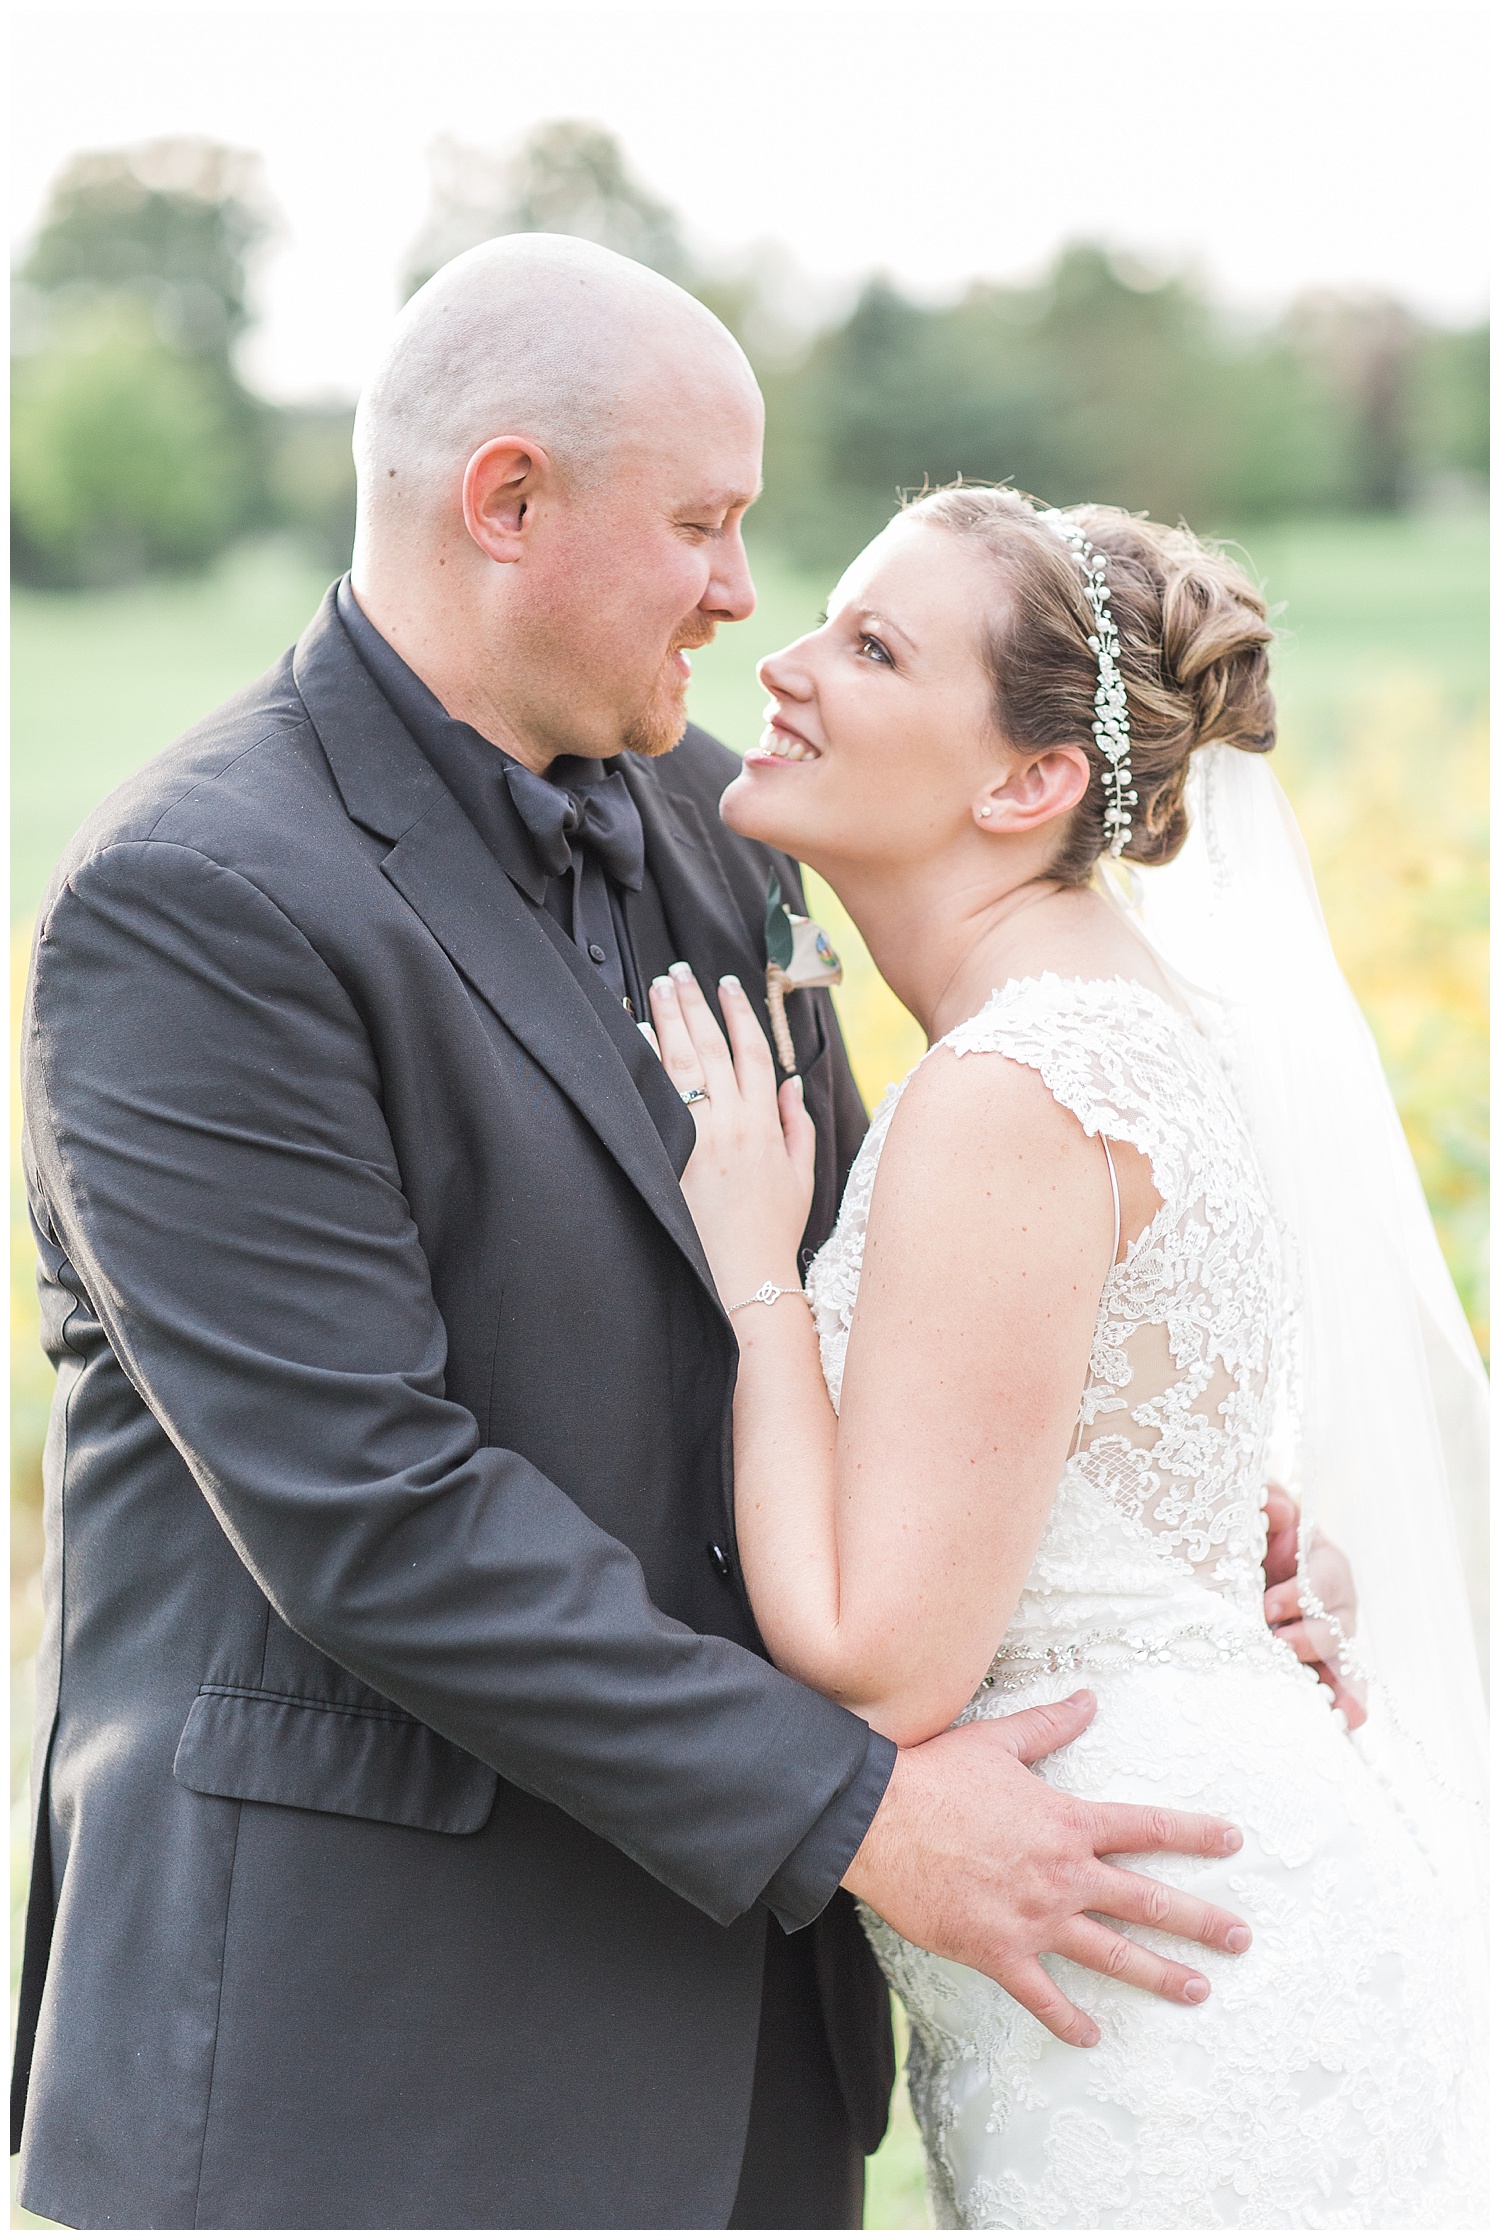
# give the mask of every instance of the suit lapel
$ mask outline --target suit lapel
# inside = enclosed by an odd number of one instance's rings
[[[733,892],[719,849],[714,846],[697,802],[669,787],[668,758],[650,762],[634,756],[622,758],[620,766],[641,814],[648,866],[656,885],[678,955],[692,963],[706,994],[717,1010],[717,980],[727,973],[739,978],[769,1036],[769,1021],[765,1003],[765,950],[751,941],[744,908]]]
[[[692,1128],[654,1057],[623,1012],[606,1022],[564,950],[566,939],[522,899],[360,663],[336,617],[331,594],[294,652],[294,677],[351,818],[392,844],[380,868],[479,994],[587,1120],[715,1297],[716,1293],[668,1151],[643,1098],[661,1106],[665,1126]]]
[[[446,790],[441,801],[397,842],[381,867],[466,977],[592,1126],[702,1277],[709,1282],[702,1251],[661,1135],[646,1111],[624,1054],[535,912],[525,904]],[[621,1040],[631,1035],[658,1074],[662,1070],[621,1010]]]
[[[547,938],[594,1011],[620,1057],[650,1115],[676,1175],[680,1176],[697,1139],[694,1125],[655,1054],[633,1020],[548,912],[537,911],[531,920]]]
[[[766,1001],[766,953],[763,933],[767,872],[774,862],[787,901],[796,909],[804,907],[800,870],[789,858],[751,843],[736,842],[719,827],[711,833],[706,819],[714,813],[685,790],[668,755],[651,761],[625,756],[620,765],[641,812],[648,861],[679,955],[692,963],[709,1000],[718,1010],[717,979],[728,972],[739,978],[769,1041],[772,1031]],[[829,1000],[801,993],[789,1007],[788,1014],[801,1067],[815,1065],[828,1040],[818,1007]]]

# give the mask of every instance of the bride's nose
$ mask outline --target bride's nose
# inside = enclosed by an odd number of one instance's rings
[[[766,691],[782,700],[804,700],[811,696],[811,680],[805,663],[797,658],[805,641],[800,640],[765,657],[757,664],[757,679]]]

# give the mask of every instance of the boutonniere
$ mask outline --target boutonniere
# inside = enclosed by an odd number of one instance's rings
[[[812,920],[792,912],[783,900],[778,877],[773,868],[768,879],[766,918],[766,985],[768,1009],[777,1056],[784,1071],[792,1075],[798,1068],[785,1008],[785,996],[793,990],[826,987],[842,982],[842,965],[824,930]]]

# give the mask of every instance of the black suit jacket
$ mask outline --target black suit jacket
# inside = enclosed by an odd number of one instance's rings
[[[328,601],[292,656],[123,787],[76,837],[39,921],[24,1043],[28,1168],[48,1346],[60,1373],[47,1453],[46,1629],[39,1674],[40,1807],[22,2015],[23,2199],[39,2213],[85,2227],[715,2226],[728,2219],[752,2086],[767,1896],[789,1920],[815,1912],[844,1863],[819,1856],[819,1831],[884,1773],[889,1745],[765,1661],[733,1559],[728,1414],[737,1352],[677,1185],[692,1127],[646,1044],[549,919],[521,899],[357,661]],[[709,986],[726,970],[759,989],[767,852],[724,832],[715,810],[734,758],[695,731],[668,758],[629,770],[674,936]],[[842,1893],[813,1925],[832,2048],[859,2135],[876,2144],[892,2079],[884,1993]],[[820,1153],[812,1243],[827,1230],[864,1121],[826,994],[791,1004]]]

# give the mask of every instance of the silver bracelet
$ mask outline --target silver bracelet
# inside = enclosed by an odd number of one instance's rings
[[[798,1297],[812,1312],[812,1302],[801,1287],[777,1287],[768,1280],[747,1299],[727,1308],[726,1312],[731,1315],[752,1304],[759,1303],[771,1305],[784,1296]]]

